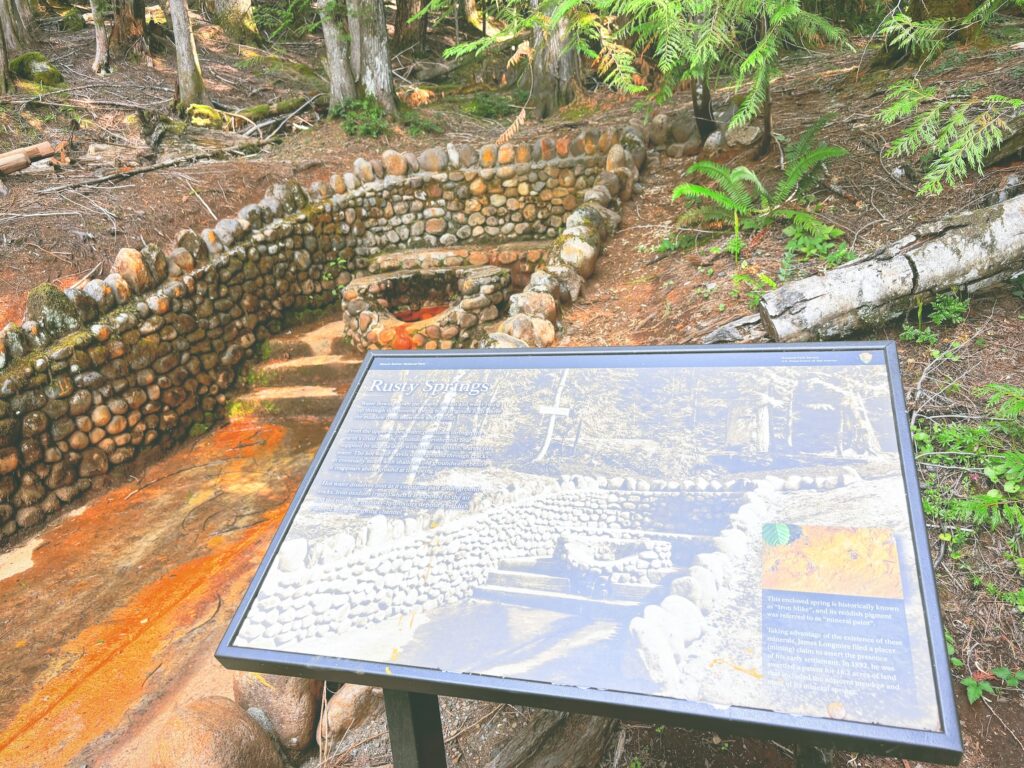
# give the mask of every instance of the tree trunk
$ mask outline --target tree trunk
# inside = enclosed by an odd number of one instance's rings
[[[423,6],[422,0],[397,0],[393,40],[395,52],[420,49],[426,40],[427,22],[427,15],[423,14],[420,18],[410,22],[410,19],[421,11]]]
[[[364,13],[363,6],[367,0],[347,0],[346,9],[349,38],[349,44],[350,70],[357,85],[362,82],[362,47],[363,43],[361,15]]]
[[[537,117],[542,119],[556,113],[560,107],[571,102],[582,88],[582,74],[579,56],[571,36],[569,19],[564,16],[555,24],[543,24],[534,31],[533,43],[534,53],[531,65],[532,83],[530,104],[535,109]],[[555,7],[549,4],[545,10],[549,12]]]
[[[0,95],[7,94],[10,90],[11,84],[9,74],[9,60],[6,41],[6,29],[8,25],[6,17],[0,15]]]
[[[953,216],[915,229],[910,235],[874,253],[830,271],[782,286],[762,297],[758,311],[767,334],[775,341],[800,341],[844,336],[867,326],[883,324],[929,301],[937,294],[954,288],[970,294],[990,289],[1024,272],[1024,196],[1018,196],[996,205]]]
[[[213,0],[208,3],[213,19],[227,34],[231,39],[240,42],[252,43],[259,41],[259,34],[253,17],[252,6],[252,0]]]
[[[183,110],[192,104],[208,104],[200,65],[194,39],[186,0],[168,0],[174,34],[177,77],[177,105]]]
[[[90,0],[90,5],[92,12],[96,44],[94,61],[92,67],[92,71],[97,74],[109,74],[111,70],[107,36],[104,15],[100,0]]]
[[[29,28],[14,0],[0,0],[0,21],[2,21],[2,33],[10,56],[31,46],[32,36]]]
[[[145,21],[145,0],[114,0],[114,19],[109,40],[109,47],[112,55],[119,58],[130,56],[136,56],[144,58],[148,63],[152,63],[149,46],[146,36]]]
[[[361,72],[360,80],[366,94],[375,99],[389,115],[397,116],[397,108],[389,55],[387,30],[384,13],[383,0],[358,0],[360,22]]]
[[[349,37],[345,25],[346,14],[339,3],[320,0],[315,6],[321,17],[324,42],[330,86],[330,95],[329,110],[337,109],[344,101],[357,97],[357,91],[350,67]]]
[[[699,80],[695,79],[691,80],[691,98],[695,120],[697,124],[701,140],[704,140],[718,129],[714,114],[711,90],[708,80],[705,76]]]
[[[13,0],[13,4],[23,27],[28,31],[28,37],[32,38],[31,27],[34,17],[34,11],[31,3],[27,0]]]
[[[762,134],[758,154],[759,157],[764,157],[770,152],[772,143],[772,113],[771,80],[770,76],[766,76],[763,88],[762,123]],[[761,39],[768,35],[768,20],[767,16],[762,16],[761,23]]]

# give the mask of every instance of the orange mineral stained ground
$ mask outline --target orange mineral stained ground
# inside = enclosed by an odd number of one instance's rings
[[[99,754],[114,742],[132,738],[134,728],[191,691],[185,683],[197,670],[207,678],[224,674],[211,655],[263,554],[324,431],[320,423],[284,426],[248,419],[218,429],[139,472],[142,476],[92,499],[79,513],[66,516],[41,533],[29,568],[0,581],[0,601],[4,602],[0,654],[0,766],[117,765]]]
[[[899,599],[903,598],[896,546],[892,531],[887,528],[851,528],[808,526],[799,528],[795,538],[780,547],[764,543],[762,553],[762,588],[780,590]]]

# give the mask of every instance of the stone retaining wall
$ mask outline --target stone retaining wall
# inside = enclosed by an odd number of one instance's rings
[[[350,627],[361,627],[468,598],[505,559],[551,557],[562,538],[615,541],[670,540],[656,535],[669,527],[656,523],[685,504],[695,529],[707,534],[720,532],[743,501],[744,493],[725,490],[687,491],[678,483],[650,483],[644,480],[575,477],[545,492],[531,489],[521,499],[479,511],[456,520],[391,520],[379,515],[367,521],[365,533],[335,540],[332,553],[317,549],[315,558],[309,557],[304,542],[289,542],[301,551],[277,559],[239,635],[240,643],[272,641],[282,648],[298,638],[333,636]],[[290,600],[284,616],[277,609],[286,596],[294,596],[296,586],[303,586],[298,600]],[[651,567],[656,571],[664,566],[660,562]],[[741,479],[736,488],[747,486]]]
[[[473,343],[502,346],[553,344],[559,306],[576,299],[618,217],[613,209],[628,198],[647,153],[648,128],[640,123],[620,129],[588,129],[573,138],[474,148],[450,146],[413,155],[386,151],[376,160],[357,159],[352,170],[304,188],[293,182],[275,185],[261,201],[201,232],[182,231],[167,252],[155,245],[119,251],[111,274],[63,292],[48,283],[30,291],[25,321],[0,329],[0,546],[34,528],[115,466],[132,460],[144,446],[174,441],[214,423],[240,368],[258,345],[280,329],[288,311],[327,306],[353,278],[369,272],[376,256],[388,250],[555,237],[522,292],[506,302],[510,316],[497,333],[482,333]],[[689,129],[684,115],[658,120],[681,126],[672,139]]]

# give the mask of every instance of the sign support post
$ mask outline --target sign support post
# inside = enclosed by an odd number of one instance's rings
[[[394,768],[447,768],[444,739],[437,696],[433,695],[407,692],[384,688],[384,700]]]

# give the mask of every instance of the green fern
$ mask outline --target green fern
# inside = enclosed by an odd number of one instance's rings
[[[1024,113],[1024,100],[995,94],[983,97],[965,96],[939,97],[937,87],[925,87],[916,81],[900,81],[890,88],[885,99],[886,106],[877,114],[877,119],[888,126],[904,120],[911,120],[885,151],[888,157],[909,157],[926,150],[929,154],[919,190],[920,195],[935,195],[965,179],[970,171],[983,172],[986,157],[1001,145],[1009,128],[1009,122]]]

